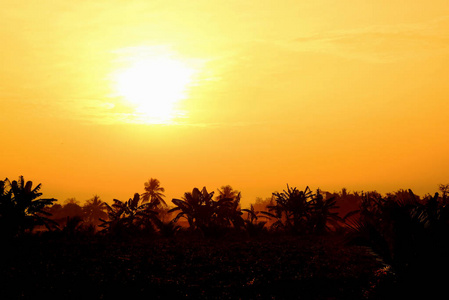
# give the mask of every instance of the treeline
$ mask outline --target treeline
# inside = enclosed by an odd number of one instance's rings
[[[179,199],[172,199],[172,206],[167,205],[164,194],[165,190],[157,179],[152,178],[144,183],[144,190],[142,194],[136,193],[127,201],[114,199],[112,205],[107,204],[96,195],[81,206],[74,198],[67,199],[62,205],[55,203],[57,199],[41,199],[40,184],[33,188],[31,181],[26,182],[22,176],[16,181],[0,180],[0,222],[2,236],[17,236],[27,232],[48,230],[53,231],[61,230],[68,233],[81,232],[108,234],[119,236],[153,234],[172,236],[178,231],[184,228],[191,232],[198,232],[205,236],[219,236],[230,232],[245,231],[251,235],[256,235],[269,231],[280,231],[298,234],[318,234],[350,228],[361,219],[367,219],[366,211],[370,211],[380,201],[403,203],[412,197],[416,205],[435,201],[445,206],[449,185],[440,185],[441,196],[426,195],[423,199],[409,191],[401,190],[383,196],[376,192],[348,192],[345,188],[339,192],[330,193],[318,190],[314,193],[308,186],[303,190],[288,186],[283,192],[274,192],[271,197],[264,200],[259,198],[248,208],[242,209],[240,204],[241,193],[228,185],[220,187],[217,194],[207,191],[206,186],[202,189],[195,188]],[[366,199],[387,199],[374,201]]]
[[[221,187],[216,195],[205,187],[201,189],[195,188],[179,199],[172,199],[172,205],[167,205],[164,194],[165,190],[157,179],[152,178],[144,183],[144,190],[142,194],[136,193],[126,202],[114,198],[112,206],[102,201],[97,194],[82,205],[75,198],[69,198],[62,204],[55,203],[57,199],[42,199],[41,184],[34,187],[31,181],[26,182],[21,175],[18,180],[10,181],[6,179],[0,182],[0,228],[2,236],[17,236],[27,232],[45,231],[84,232],[107,234],[122,236],[131,235],[158,234],[171,237],[183,228],[191,232],[198,232],[205,236],[219,236],[231,232],[245,231],[251,235],[256,235],[269,231],[280,231],[298,234],[323,234],[327,232],[352,229],[363,220],[373,222],[367,212],[378,209],[379,203],[409,203],[412,198],[415,206],[436,202],[446,208],[449,185],[440,185],[441,196],[426,195],[423,199],[409,191],[401,190],[383,196],[376,192],[348,192],[345,188],[338,192],[331,193],[318,190],[314,192],[308,186],[303,190],[288,186],[283,192],[274,192],[271,197],[264,199],[259,198],[248,208],[242,209],[240,204],[241,193],[228,185]],[[385,216],[375,215],[384,221]]]
[[[206,237],[220,238],[227,235],[262,236],[272,233],[280,233],[296,235],[323,235],[330,232],[340,232],[347,243],[369,247],[402,282],[435,285],[443,285],[442,278],[433,276],[449,269],[449,185],[439,185],[439,193],[421,198],[409,190],[401,190],[384,196],[376,192],[349,192],[345,189],[337,193],[314,191],[307,187],[303,190],[289,186],[281,192],[274,192],[270,198],[258,200],[248,208],[241,209],[241,193],[228,185],[218,189],[218,193],[202,188],[194,188],[178,199],[172,199],[170,207],[165,201],[165,190],[156,178],[144,183],[144,192],[135,194],[126,201],[114,199],[112,204],[105,203],[96,195],[82,206],[74,199],[69,199],[63,204],[55,204],[56,199],[41,198],[41,183],[34,187],[31,181],[25,182],[22,176],[17,180],[11,181],[7,179],[0,181],[0,234],[3,241],[42,231],[65,237],[86,236],[86,235],[111,237],[117,240],[135,237],[144,238],[200,235]]]

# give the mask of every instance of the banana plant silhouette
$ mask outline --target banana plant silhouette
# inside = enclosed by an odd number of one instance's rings
[[[280,193],[273,193],[276,204],[267,206],[269,212],[260,212],[277,220],[272,226],[275,228],[280,228],[284,230],[296,233],[316,233],[321,234],[331,229],[328,224],[336,227],[345,221],[339,217],[337,212],[331,211],[338,208],[335,198],[323,199],[323,196],[318,191],[315,195],[308,186],[302,192],[295,187],[291,189],[287,184],[287,189]]]
[[[336,200],[334,196],[326,200],[318,191],[316,196],[312,198],[311,203],[311,209],[310,226],[311,226],[310,230],[315,233],[321,234],[327,231],[331,230],[329,224],[336,228],[340,227],[340,224],[344,223],[345,218],[341,218],[338,214],[338,212],[333,212],[332,210],[339,208],[336,204]],[[346,216],[353,214],[355,212],[352,212]]]
[[[300,191],[296,187],[290,188],[287,184],[287,190],[285,190],[281,193],[273,193],[276,204],[274,205],[267,206],[268,212],[265,211],[261,213],[277,220],[273,223],[272,227],[276,229],[281,229],[297,233],[305,231],[310,221],[310,208],[312,204],[311,200],[312,200],[314,196],[310,188],[307,186],[304,191]]]
[[[268,216],[260,215],[261,211],[256,211],[253,205],[251,204],[249,209],[242,209],[241,211],[247,213],[247,217],[244,221],[245,225],[244,225],[246,230],[251,236],[255,236],[258,235],[263,232],[264,229],[267,222],[265,221],[258,221],[259,218],[271,219]]]
[[[115,202],[110,206],[107,202],[106,205],[108,212],[108,220],[100,219],[103,223],[99,226],[104,228],[103,231],[118,234],[134,234],[140,232],[152,232],[154,229],[153,223],[158,221],[157,217],[157,213],[153,208],[157,205],[154,203],[147,203],[141,204],[141,198],[139,194],[135,192],[134,196],[127,201],[123,202],[117,199],[112,200]]]
[[[349,231],[346,238],[349,242],[368,246],[388,264],[392,266],[396,273],[402,277],[409,278],[423,274],[429,277],[440,272],[428,272],[437,269],[446,270],[449,266],[449,259],[447,255],[449,248],[449,242],[447,238],[449,234],[449,208],[437,192],[433,197],[429,196],[422,202],[410,189],[409,196],[400,198],[395,195],[384,197],[377,195],[365,194],[361,204],[360,215],[359,219],[352,220],[348,223]]]
[[[177,206],[169,211],[170,212],[180,211],[173,220],[176,222],[182,217],[186,218],[189,224],[191,230],[200,229],[206,236],[210,233],[213,234],[214,230],[222,229],[232,223],[234,225],[238,224],[236,215],[241,215],[240,211],[235,209],[239,202],[229,198],[223,198],[216,201],[213,200],[214,191],[209,193],[205,186],[201,191],[197,188],[195,188],[190,192],[185,192],[183,199],[172,199],[172,202]]]
[[[42,188],[40,183],[34,188],[32,188],[32,181],[25,182],[23,176],[20,176],[18,180],[10,182],[8,178],[0,182],[0,229],[2,235],[11,237],[23,234],[26,231],[31,231],[36,225],[45,225],[50,230],[57,226],[55,222],[46,217],[52,215],[44,210],[45,208],[53,203],[57,199],[37,199],[43,194],[38,191]]]

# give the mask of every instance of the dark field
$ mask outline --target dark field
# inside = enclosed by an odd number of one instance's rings
[[[146,298],[239,299],[367,299],[379,297],[379,283],[390,275],[378,271],[384,266],[362,247],[344,245],[340,236],[271,236],[250,239],[233,237],[217,240],[194,237],[179,237],[171,239],[137,239],[119,242],[103,237],[63,239],[27,237],[6,247],[7,255],[3,256],[1,274],[2,280],[1,299],[34,299],[39,298],[80,299],[108,299],[120,297]]]

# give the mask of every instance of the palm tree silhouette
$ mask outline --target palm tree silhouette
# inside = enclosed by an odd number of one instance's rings
[[[167,206],[166,202],[163,199],[165,190],[164,188],[160,186],[160,181],[157,179],[150,178],[148,181],[144,183],[144,187],[145,191],[142,195],[142,203],[144,203],[149,202],[154,204],[157,206],[161,203],[166,206]]]
[[[85,217],[87,221],[94,225],[98,225],[100,221],[98,220],[101,218],[103,219],[107,217],[107,213],[105,212],[107,208],[105,203],[102,201],[98,195],[94,195],[91,199],[87,200],[84,206],[83,205],[83,210],[85,214]]]
[[[219,193],[216,198],[217,201],[222,201],[218,215],[220,217],[218,221],[221,222],[221,226],[227,227],[231,222],[235,228],[239,228],[244,226],[244,221],[242,217],[241,207],[240,209],[241,192],[233,189],[230,185],[220,187],[222,188],[217,190]]]
[[[237,198],[240,199],[241,197],[241,192],[238,191],[233,189],[232,186],[228,185],[224,186],[223,186],[219,189],[218,190],[219,194],[216,196],[216,200],[226,199],[231,199],[236,200]]]

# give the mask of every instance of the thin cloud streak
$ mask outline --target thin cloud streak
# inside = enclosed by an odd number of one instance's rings
[[[299,51],[304,51],[319,52],[338,55],[347,58],[364,60],[372,62],[387,63],[410,58],[427,56],[442,53],[447,53],[449,49],[449,16],[425,22],[393,25],[373,26],[358,29],[331,31],[301,37],[297,38],[289,48],[293,47]]]
[[[46,113],[50,115],[61,114],[65,116],[70,115],[71,119],[88,123],[96,123],[104,125],[125,124],[143,125],[152,126],[156,125],[165,126],[171,126],[208,128],[243,127],[263,125],[270,123],[266,121],[262,122],[243,121],[228,123],[230,122],[192,122],[188,116],[178,116],[171,121],[166,123],[153,123],[149,120],[145,118],[144,114],[140,114],[132,111],[133,110],[128,108],[129,112],[123,112],[125,109],[118,104],[116,106],[113,102],[109,102],[93,99],[77,99],[74,98],[62,100],[56,105],[51,105],[46,108]]]

